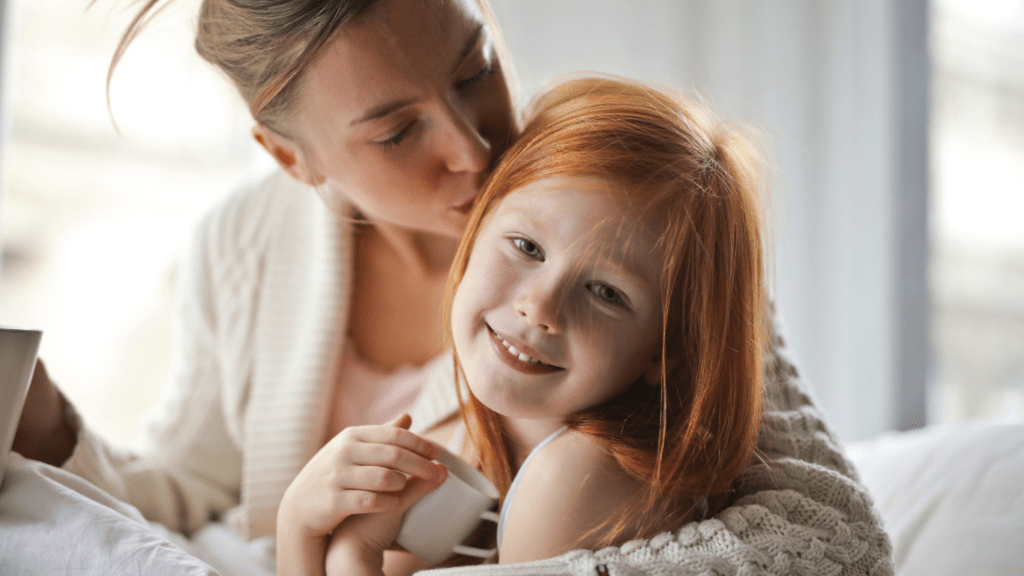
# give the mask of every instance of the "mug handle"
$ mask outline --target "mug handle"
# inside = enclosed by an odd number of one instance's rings
[[[498,549],[482,549],[458,544],[452,548],[452,552],[460,554],[485,559],[492,558]],[[492,511],[484,511],[481,515],[481,519],[493,522],[497,524],[500,520],[499,514]]]

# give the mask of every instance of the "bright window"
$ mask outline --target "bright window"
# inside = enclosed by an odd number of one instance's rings
[[[255,163],[265,160],[247,135],[251,120],[233,89],[196,55],[190,43],[193,3],[172,4],[132,45],[113,79],[111,96],[114,115],[121,133],[115,131],[106,107],[105,72],[128,13],[102,2],[87,10],[82,0],[6,0],[4,42],[4,133],[0,216],[4,255],[0,279],[0,324],[44,329],[41,353],[53,377],[99,433],[121,440],[133,439],[139,409],[151,405],[168,372],[172,283],[175,259],[197,217],[252,171]]]
[[[931,142],[933,217],[931,269],[933,320],[934,380],[929,399],[930,421],[937,422],[983,417],[1024,418],[1024,3],[1020,0],[935,0],[933,7],[932,46],[933,61]]]

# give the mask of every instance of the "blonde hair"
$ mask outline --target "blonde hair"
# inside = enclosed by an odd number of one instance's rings
[[[642,481],[648,489],[623,505],[620,514],[594,529],[601,544],[613,544],[620,535],[645,537],[719,511],[730,502],[731,485],[748,464],[755,450],[762,401],[763,355],[767,345],[765,281],[762,239],[763,216],[760,156],[741,133],[717,122],[695,101],[645,84],[614,77],[591,77],[561,81],[544,90],[535,100],[522,136],[505,156],[483,189],[450,272],[446,305],[447,333],[451,343],[451,306],[484,218],[505,196],[532,183],[559,176],[602,178],[627,200],[631,211],[657,231],[657,250],[662,270],[661,381],[658,386],[637,385],[614,400],[568,417],[569,428],[593,436],[626,472]],[[480,450],[481,467],[505,495],[513,477],[512,454],[499,417],[476,399],[469,389],[455,352],[463,417]]]

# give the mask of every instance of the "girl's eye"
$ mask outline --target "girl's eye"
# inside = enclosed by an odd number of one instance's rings
[[[588,287],[594,295],[606,303],[614,305],[624,305],[624,302],[619,292],[614,288],[605,284],[597,283],[591,283]]]
[[[410,122],[395,135],[385,140],[376,142],[379,145],[386,151],[391,151],[398,147],[405,139],[407,137],[415,122]]]
[[[456,87],[460,90],[467,89],[482,82],[492,75],[495,71],[495,67],[492,61],[488,61],[485,66],[470,77],[457,82]]]
[[[538,245],[528,239],[522,238],[513,238],[512,241],[516,248],[525,255],[531,258],[538,260],[543,261],[544,257],[543,253]]]

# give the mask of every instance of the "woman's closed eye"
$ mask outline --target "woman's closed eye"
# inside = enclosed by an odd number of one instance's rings
[[[528,239],[520,237],[512,238],[512,243],[521,253],[530,258],[542,261],[544,260],[544,254],[540,247],[532,241]]]
[[[405,139],[409,134],[416,123],[416,121],[412,121],[405,125],[394,135],[384,140],[376,141],[375,143],[382,147],[386,151],[390,151],[398,147]]]
[[[470,77],[461,80],[456,83],[456,88],[459,90],[465,90],[471,88],[477,84],[481,83],[495,73],[496,67],[494,61],[488,61],[486,64]]]

